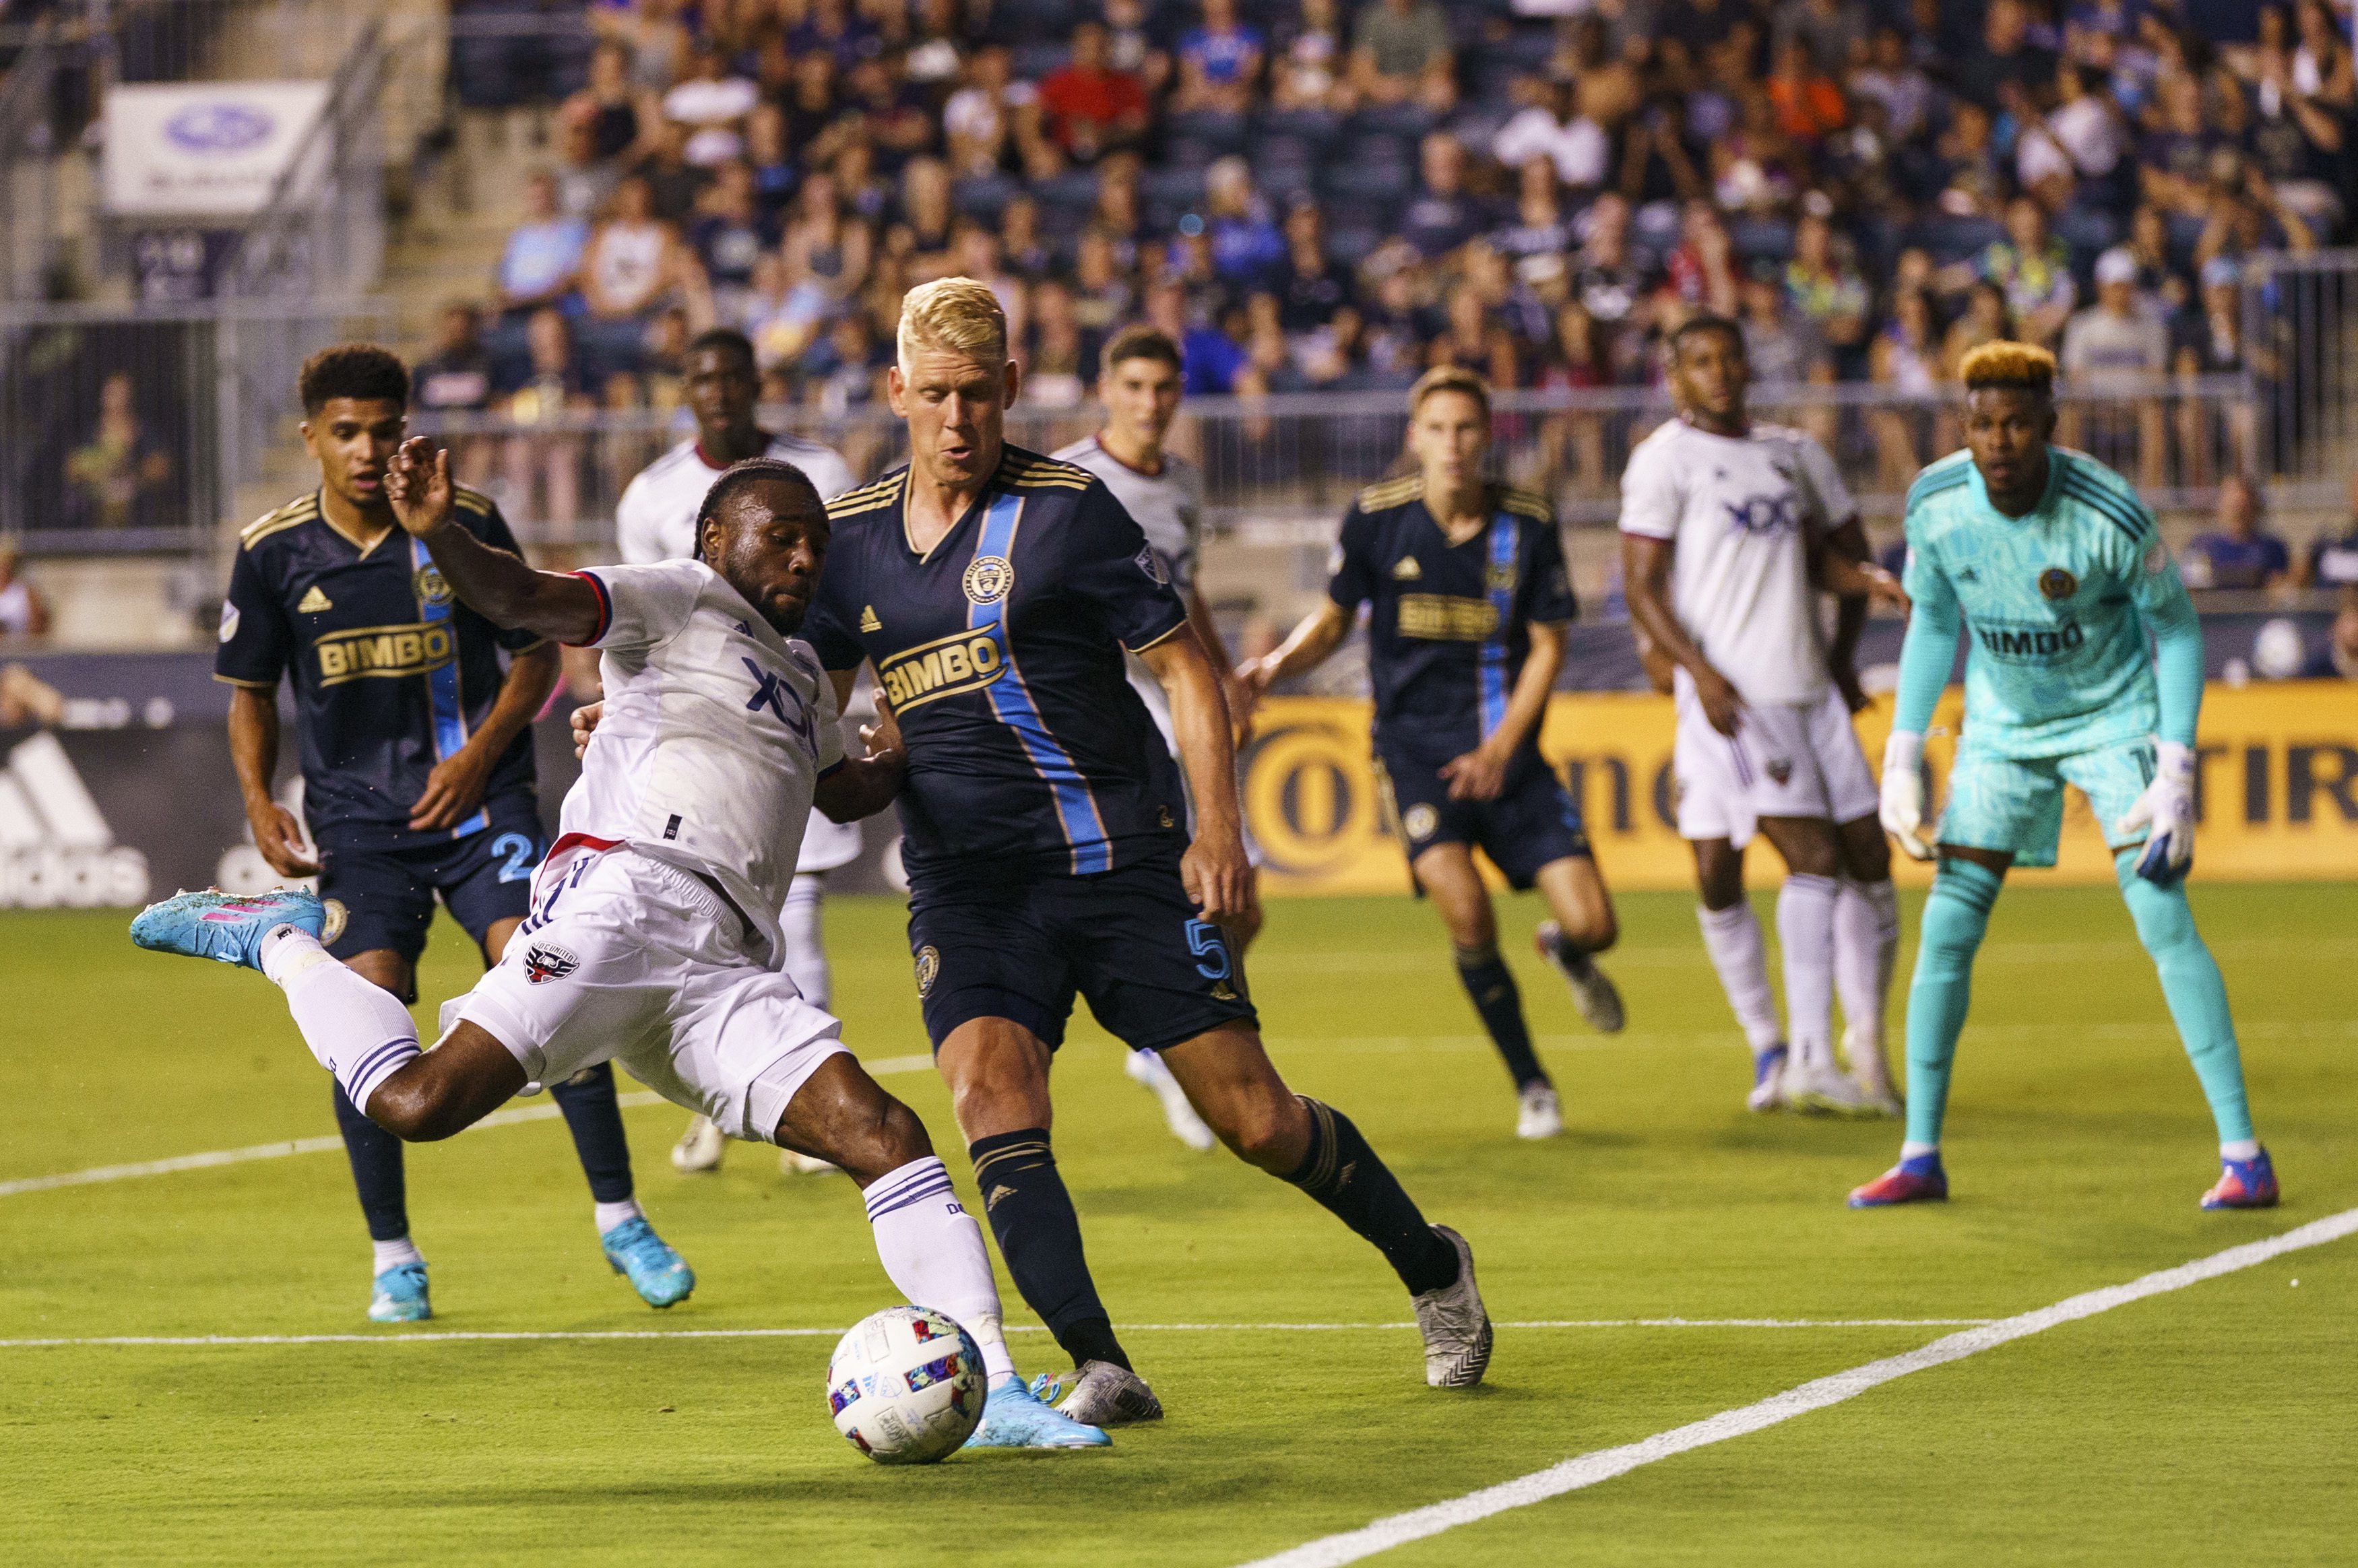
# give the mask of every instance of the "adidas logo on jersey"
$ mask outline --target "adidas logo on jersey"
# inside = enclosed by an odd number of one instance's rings
[[[117,845],[110,827],[63,746],[54,734],[43,730],[16,746],[0,770],[0,907],[44,908],[138,905],[150,894],[146,858],[137,849]]]
[[[321,614],[332,609],[332,602],[318,585],[314,584],[297,605],[297,612],[304,614]]]
[[[1419,563],[1413,557],[1401,558],[1393,568],[1390,575],[1394,580],[1420,580],[1422,575]]]
[[[871,604],[863,607],[858,629],[863,633],[880,633],[882,629],[881,622]]]

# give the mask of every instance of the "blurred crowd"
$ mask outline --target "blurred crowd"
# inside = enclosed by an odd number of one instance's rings
[[[1036,404],[1078,403],[1104,335],[1141,317],[1182,337],[1194,394],[1398,388],[1437,363],[1474,367],[1500,387],[1582,389],[1650,381],[1661,332],[1698,308],[1741,318],[1763,383],[1869,381],[1921,393],[1949,378],[1964,350],[2000,333],[2047,342],[2084,382],[2238,370],[2247,357],[2236,284],[2250,252],[2310,249],[2345,233],[2358,93],[2344,20],[2323,0],[2261,6],[2160,0],[600,0],[577,62],[530,41],[461,40],[453,68],[469,102],[552,103],[547,153],[500,265],[495,298],[448,320],[427,396],[453,408],[659,405],[687,334],[712,320],[742,325],[759,345],[772,398],[837,413],[875,400],[902,291],[946,272],[987,278],[1005,302]],[[1930,431],[1877,431],[1894,467],[1921,459]]]

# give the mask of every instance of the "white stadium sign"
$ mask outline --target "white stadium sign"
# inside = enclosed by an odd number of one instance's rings
[[[319,81],[123,85],[108,89],[105,101],[103,189],[106,211],[116,216],[189,218],[249,216],[260,211],[323,112],[330,89]]]

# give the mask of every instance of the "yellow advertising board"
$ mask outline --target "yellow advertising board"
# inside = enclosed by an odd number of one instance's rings
[[[2209,689],[2200,728],[2198,874],[2207,880],[2331,880],[2358,877],[2358,683],[2299,682]],[[1369,703],[1356,698],[1272,697],[1260,708],[1243,771],[1247,822],[1264,855],[1263,890],[1276,895],[1403,892],[1408,882],[1400,846],[1385,818],[1368,757]],[[1598,860],[1611,886],[1671,890],[1692,886],[1692,858],[1673,829],[1672,706],[1665,697],[1617,694],[1556,694],[1541,728],[1541,751],[1579,798]],[[2069,791],[2060,863],[2052,871],[2017,873],[2061,882],[2109,882],[2112,861],[2084,799]],[[1939,800],[1953,746],[1963,692],[1952,687],[1941,705],[1926,748]],[[1879,759],[1891,709],[1887,697],[1858,716],[1857,730],[1871,762]],[[1925,882],[1930,872],[1895,855],[1902,881]]]

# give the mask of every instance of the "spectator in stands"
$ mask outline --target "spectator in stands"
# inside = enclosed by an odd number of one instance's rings
[[[882,173],[893,175],[908,158],[934,150],[937,135],[937,113],[924,88],[906,80],[897,55],[888,55],[860,61],[849,74],[849,108],[859,118],[861,133],[857,144],[869,147]]]
[[[1206,171],[1206,200],[1212,265],[1219,281],[1246,293],[1277,287],[1287,244],[1268,215],[1266,204],[1253,189],[1249,166],[1240,156],[1217,159]]]
[[[537,170],[528,177],[524,189],[526,221],[509,233],[497,270],[497,288],[500,309],[518,320],[535,310],[561,301],[577,287],[577,276],[590,232],[585,222],[560,212],[557,179],[546,170]]]
[[[1265,58],[1266,41],[1259,30],[1238,20],[1236,0],[1200,0],[1201,24],[1182,35],[1177,49],[1178,80],[1170,105],[1176,112],[1241,120],[1250,110]]]
[[[1071,59],[1048,75],[1039,86],[1048,135],[1064,154],[1081,165],[1092,164],[1108,154],[1141,144],[1150,125],[1150,107],[1138,76],[1114,67],[1109,57],[1109,34],[1102,22],[1086,21],[1075,29]]]
[[[1743,316],[1740,320],[1752,384],[1765,391],[1788,390],[1817,378],[1825,361],[1825,351],[1810,322],[1794,315],[1781,276],[1770,262],[1758,264],[1740,289]]]
[[[1037,103],[1037,92],[1031,83],[1012,81],[1010,52],[1001,45],[979,49],[967,67],[967,83],[951,95],[943,110],[942,123],[950,169],[957,178],[986,178],[1003,168],[1014,133],[1017,110]]]
[[[1051,280],[1041,283],[1031,291],[1033,316],[1028,343],[1022,346],[1025,366],[1021,395],[1025,405],[1058,410],[1078,407],[1087,394],[1087,381],[1084,338],[1074,311],[1072,294],[1062,283]]]
[[[1366,0],[1354,23],[1350,70],[1354,94],[1365,103],[1381,105],[1417,104],[1435,114],[1446,114],[1455,103],[1455,61],[1447,18],[1437,0]]]
[[[655,94],[630,79],[630,50],[622,43],[611,40],[600,43],[591,52],[585,85],[565,101],[557,113],[559,123],[586,128],[590,159],[617,171],[636,162],[653,150],[654,131],[662,120],[662,107]]]
[[[948,166],[936,158],[913,158],[903,171],[897,216],[884,236],[886,247],[894,254],[909,256],[918,272],[928,277],[946,275],[946,256],[955,215],[952,181]]]
[[[672,224],[655,219],[647,180],[635,175],[619,184],[607,218],[592,233],[581,254],[579,272],[581,295],[590,318],[598,323],[624,325],[646,320],[666,297],[677,296],[689,302],[691,318],[709,322],[712,311],[702,269]],[[628,332],[607,336],[629,341]]]
[[[1173,67],[1168,53],[1161,47],[1150,24],[1150,0],[1103,0],[1103,16],[1109,30],[1109,59],[1113,68],[1134,76],[1151,98],[1163,92],[1170,81]]]
[[[848,123],[838,124],[838,72],[832,54],[823,52],[795,54],[790,90],[782,103],[788,142],[806,167],[823,165],[850,130]]]
[[[1689,201],[1682,211],[1681,241],[1664,258],[1664,287],[1683,305],[1734,319],[1739,308],[1737,270],[1731,236],[1714,206],[1706,200]]]
[[[758,200],[753,170],[743,159],[733,159],[719,167],[713,185],[706,191],[688,235],[689,243],[710,287],[716,315],[734,319],[751,286],[753,268],[760,256],[777,241],[779,231],[774,220],[763,212]]]
[[[649,156],[635,165],[630,174],[646,186],[651,218],[668,223],[684,224],[692,218],[698,200],[710,180],[708,171],[687,161],[686,151],[689,132],[687,126],[667,120],[660,124],[654,136],[654,147]]]
[[[1513,263],[1536,255],[1563,256],[1574,244],[1572,220],[1562,205],[1555,165],[1545,156],[1535,156],[1519,166],[1516,204],[1487,235],[1487,243]]]
[[[170,449],[149,432],[139,413],[134,381],[129,373],[114,372],[101,383],[97,420],[91,441],[69,453],[64,467],[70,514],[77,525],[107,529],[179,526],[188,521],[172,492],[176,471]]]
[[[1093,224],[1084,229],[1076,247],[1074,275],[1076,316],[1086,329],[1107,335],[1132,314],[1136,297],[1131,273],[1120,265],[1113,242],[1105,230]]]
[[[2060,73],[2061,101],[2050,114],[2023,124],[2017,140],[2017,176],[2021,188],[2037,195],[2044,206],[2059,211],[2072,204],[2076,194],[2085,191],[2093,197],[2090,206],[2115,206],[2111,182],[2126,157],[2129,134],[2117,104],[2105,90],[2105,74],[2092,67],[2065,66]]]
[[[1766,85],[1781,132],[1798,141],[1814,146],[1849,124],[1848,105],[1835,80],[1820,68],[1807,41],[1800,36],[1789,37],[1776,50],[1774,66]]]
[[[1951,324],[1942,339],[1941,379],[1952,384],[1960,379],[1960,368],[1966,353],[1986,342],[2013,338],[2015,329],[2006,293],[1998,285],[1985,278],[1974,282],[1967,292],[1964,310]]]
[[[2019,114],[2023,109],[2036,107],[2051,91],[2056,79],[2058,56],[2030,38],[2030,16],[2021,0],[1991,0],[1985,10],[1980,40],[1955,64],[1954,88],[1963,96],[1992,114],[2004,110]]]
[[[708,168],[739,157],[744,153],[743,123],[760,100],[756,83],[732,70],[723,50],[708,44],[694,51],[687,74],[665,93],[660,104],[666,119],[689,130],[682,153],[688,164]]]
[[[2241,472],[2231,472],[2222,478],[2219,489],[2215,528],[2192,539],[2180,565],[2190,588],[2246,590],[2274,590],[2288,583],[2292,566],[2286,542],[2261,526],[2259,496],[2254,484]]]
[[[433,414],[481,412],[492,404],[493,362],[481,340],[480,312],[471,301],[451,301],[441,308],[432,353],[412,369],[412,405],[415,408]]]
[[[776,103],[765,102],[757,105],[746,122],[746,160],[752,173],[756,201],[765,220],[775,224],[793,194],[799,178],[787,144],[784,115]]]
[[[2200,292],[2193,303],[2169,319],[2172,371],[2182,378],[2236,375],[2245,367],[2240,264],[2231,258],[2218,255],[2201,267]],[[2224,469],[2247,470],[2253,449],[2255,412],[2248,399],[2234,398],[2222,407],[2192,395],[2178,400],[2178,431],[2188,483],[2208,483],[2216,454]]]
[[[565,316],[551,308],[533,313],[527,327],[528,360],[522,376],[505,391],[505,415],[526,430],[505,438],[503,459],[512,516],[517,521],[545,524],[542,539],[568,541],[579,516],[579,484],[583,441],[579,435],[533,430],[529,428],[597,408],[596,385],[577,355]]]
[[[1274,275],[1282,330],[1295,340],[1327,328],[1337,312],[1351,302],[1355,287],[1350,271],[1325,254],[1324,219],[1315,202],[1304,197],[1291,205],[1283,226],[1284,255]]]
[[[2163,321],[2140,308],[2136,294],[2137,264],[2132,253],[2117,246],[2100,256],[2095,266],[2096,303],[2072,315],[2062,336],[2059,365],[2068,381],[2089,389],[2115,393],[2134,389],[2138,381],[2161,375],[2169,366],[2169,332]],[[2162,482],[2165,446],[2163,406],[2158,396],[2137,397],[2132,409],[2136,436],[2136,470],[2140,485],[2155,489]],[[2100,438],[2109,445],[2120,437],[2118,412],[2102,408],[2086,412],[2076,403],[2064,405],[2060,436],[2065,445],[2078,447]],[[2115,449],[2114,465],[2125,470],[2131,465],[2120,461]]]
[[[1420,148],[1420,188],[1400,218],[1400,233],[1426,259],[1443,256],[1472,238],[1487,226],[1484,204],[1466,189],[1466,153],[1456,136],[1442,131],[1425,135]]]
[[[1941,345],[1938,323],[1928,294],[1919,287],[1896,291],[1884,324],[1872,341],[1869,353],[1870,380],[1900,397],[1933,401],[1941,393]],[[1882,406],[1872,409],[1868,422],[1876,445],[1879,487],[1891,493],[1905,493],[1925,458],[1919,437],[1922,422],[1914,411]]]
[[[1908,58],[1906,38],[1898,28],[1887,25],[1877,28],[1869,44],[1866,62],[1848,75],[1849,90],[1855,99],[1871,100],[1884,106],[1886,134],[1900,143],[1913,142],[1927,125],[1933,98],[1932,83],[1925,72]]]
[[[1279,111],[1348,113],[1354,98],[1345,80],[1347,54],[1336,0],[1298,0],[1297,18],[1280,30],[1271,77],[1271,103]]]
[[[1982,276],[2004,290],[2009,311],[2024,339],[2052,348],[2077,302],[2077,289],[2071,270],[2068,244],[2049,232],[2045,210],[2030,196],[2019,196],[2007,205],[2006,218],[2008,239],[1991,244],[1981,261]]]
[[[1867,55],[1868,20],[1865,7],[1854,0],[1785,0],[1776,11],[1773,43],[1780,49],[1789,43],[1798,43],[1808,49],[1814,70],[1827,76],[1841,76]]]
[[[2190,72],[2165,77],[2158,84],[2157,126],[2144,136],[2138,152],[2143,198],[2166,211],[2198,218],[2207,214],[2209,172],[2212,153],[2227,148],[2226,138],[2212,125],[2204,110],[2202,81]]]
[[[786,40],[789,51],[798,57],[820,53],[829,58],[838,72],[847,73],[857,64],[881,52],[882,40],[874,23],[852,6],[849,0],[812,0],[803,19],[789,30]]]
[[[1575,112],[1576,90],[1534,75],[1518,75],[1515,85],[1516,96],[1525,104],[1500,130],[1491,145],[1494,157],[1508,168],[1520,170],[1536,158],[1546,160],[1555,179],[1575,190],[1593,191],[1602,187],[1608,176],[1612,149],[1609,138],[1595,121]]]
[[[1617,194],[1608,193],[1594,202],[1581,222],[1587,231],[1579,252],[1575,254],[1571,290],[1595,324],[1606,362],[1613,364],[1617,381],[1643,353],[1641,308],[1649,288],[1646,269],[1639,265],[1629,243],[1629,204]]]
[[[1057,260],[1041,229],[1041,210],[1036,200],[1028,194],[1014,196],[1001,211],[999,235],[1001,254],[1007,266],[1029,286],[1049,276]]]
[[[1853,374],[1863,369],[1873,297],[1845,244],[1837,242],[1830,220],[1823,210],[1805,211],[1795,229],[1794,256],[1786,267],[1784,278],[1789,305],[1797,319],[1807,323],[1819,342],[1836,358],[1837,369],[1844,358],[1852,360]]]
[[[2345,584],[2339,589],[2337,613],[2331,626],[2325,647],[2310,658],[2300,672],[2302,678],[2358,680],[2358,585]]]
[[[51,623],[51,612],[45,597],[20,573],[21,555],[14,546],[0,540],[0,638],[14,640],[35,640],[47,636]],[[20,721],[12,718],[10,723]]]
[[[1099,169],[1090,222],[1106,236],[1112,246],[1118,265],[1125,273],[1140,266],[1142,246],[1148,237],[1139,194],[1137,167],[1127,157],[1109,159]]]
[[[866,283],[871,258],[872,243],[870,225],[848,219],[838,199],[838,186],[833,173],[815,172],[806,180],[788,218],[781,251],[795,279],[812,279],[834,299],[854,296]]]
[[[2273,189],[2313,223],[2329,230],[2338,227],[2345,209],[2341,194],[2348,179],[2350,135],[2347,97],[2339,108],[2324,92],[2325,81],[2296,72],[2293,51],[2264,35],[2257,52],[2256,118],[2250,135],[2252,153]],[[2335,37],[2330,46],[2341,70],[2347,70],[2347,53]]]
[[[2344,589],[2358,589],[2358,470],[2353,470],[2346,481],[2350,514],[2341,534],[2316,539],[2297,569],[2299,586]],[[2350,601],[2344,599],[2345,613]]]
[[[756,263],[751,289],[741,305],[737,321],[755,346],[757,363],[764,370],[792,366],[818,334],[833,301],[825,286],[806,270],[797,270],[783,254],[765,254]]]

